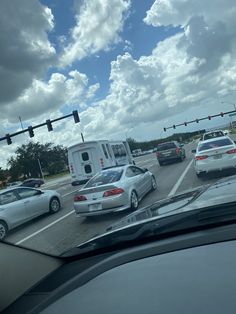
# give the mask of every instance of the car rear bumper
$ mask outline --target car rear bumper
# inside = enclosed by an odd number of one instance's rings
[[[163,157],[165,156],[161,157],[157,157],[158,161],[162,162],[167,161],[177,160],[181,158],[181,155],[174,155],[170,156],[167,156]]]
[[[120,211],[127,209],[130,207],[129,196],[125,193],[122,194],[117,196],[104,198],[102,199],[86,201],[78,202],[74,202],[74,207],[76,215],[76,216],[80,217],[91,216],[102,215],[108,213]],[[98,209],[95,208],[98,207]]]
[[[203,172],[206,173],[217,171],[228,170],[226,169],[236,168],[236,158],[233,159],[229,161],[216,162],[212,162],[206,163],[208,162],[203,163],[201,162],[197,162],[195,165],[195,170],[198,174]]]

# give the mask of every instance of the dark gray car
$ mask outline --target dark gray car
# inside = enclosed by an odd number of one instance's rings
[[[156,156],[161,167],[164,163],[168,162],[173,161],[183,161],[186,157],[185,150],[183,147],[183,145],[175,141],[170,141],[172,142],[166,142],[158,145],[156,149]]]

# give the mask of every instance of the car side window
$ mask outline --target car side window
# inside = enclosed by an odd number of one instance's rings
[[[18,200],[16,193],[13,191],[10,191],[0,194],[0,205],[5,205],[11,203],[12,203]]]
[[[132,177],[138,175],[143,174],[143,171],[137,167],[131,166],[133,167],[129,167],[126,171],[126,176],[128,177]]]
[[[40,193],[36,190],[23,188],[22,189],[18,189],[17,191],[21,199],[23,199],[35,196],[39,194]]]

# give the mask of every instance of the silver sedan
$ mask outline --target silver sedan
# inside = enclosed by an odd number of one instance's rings
[[[62,202],[60,194],[55,191],[46,190],[42,191],[38,189],[33,188],[21,187],[17,187],[9,189],[3,190],[0,193],[0,240],[4,239],[8,231],[14,228],[47,212],[51,213],[55,213],[59,211],[61,207]]]
[[[121,211],[130,208],[134,210],[138,208],[139,202],[150,190],[155,190],[157,186],[156,180],[153,174],[146,169],[143,169],[136,166],[127,165],[123,166],[111,167],[100,172],[87,182],[87,184],[79,191],[78,191],[74,197],[74,207],[77,216],[93,216],[113,212]]]

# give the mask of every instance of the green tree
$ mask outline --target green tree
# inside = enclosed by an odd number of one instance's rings
[[[22,175],[26,177],[40,177],[41,175],[39,164],[39,160],[42,167],[43,172],[47,172],[50,174],[54,174],[58,173],[62,171],[66,168],[67,160],[67,150],[63,147],[59,145],[55,146],[51,143],[42,144],[38,143],[30,142],[28,144],[24,144],[20,147],[18,147],[15,153],[15,156],[9,159],[8,163],[10,174],[14,179],[18,178]]]

